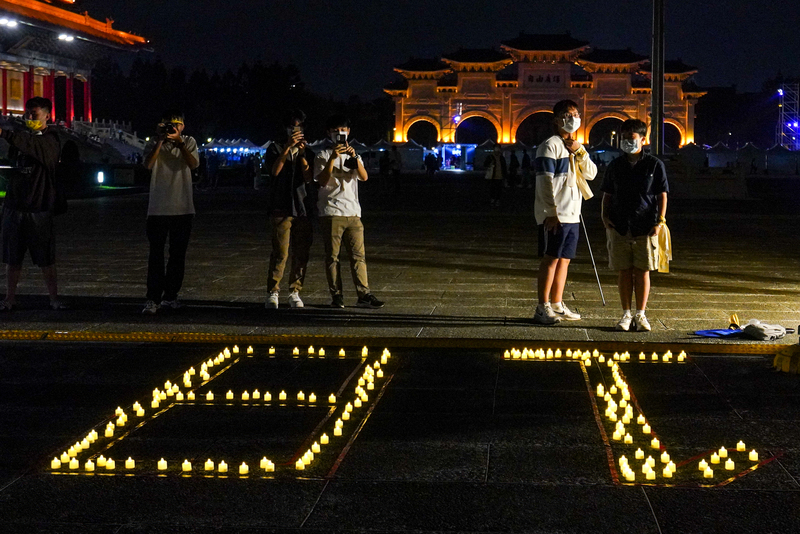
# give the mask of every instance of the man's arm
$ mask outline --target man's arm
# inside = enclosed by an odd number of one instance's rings
[[[658,224],[654,226],[650,233],[651,236],[657,236],[660,234],[662,225],[666,223],[667,197],[667,192],[661,192],[658,197],[658,211],[659,215]]]
[[[174,134],[168,134],[167,138],[173,141],[174,145],[180,150],[181,157],[190,169],[194,170],[199,166],[199,162],[196,156],[197,151],[196,142],[193,142],[191,147],[187,147],[187,143],[177,132]]]
[[[153,167],[163,144],[163,139],[158,139],[156,143],[151,150],[145,157],[143,165],[150,171]]]
[[[576,163],[579,168],[583,177],[588,181],[594,180],[597,174],[597,166],[592,160],[585,148],[586,147],[581,146],[575,153]]]
[[[327,161],[325,161],[321,154],[316,157],[315,162],[315,180],[323,187],[327,186],[331,178],[335,163],[340,154],[344,153],[346,149],[343,145],[336,145],[331,150],[331,154]]]
[[[608,215],[612,202],[613,197],[609,192],[604,192],[603,195],[601,209],[601,217],[603,224],[606,229],[611,229],[615,228]]]
[[[60,144],[57,138],[50,135],[44,136],[32,135],[27,132],[14,132],[10,130],[0,130],[0,137],[6,140],[10,145],[15,147],[23,154],[32,158],[46,167],[55,167],[58,162],[60,154]]]
[[[545,217],[544,226],[546,231],[551,231],[555,229],[559,226],[560,222],[557,215],[557,207],[555,201],[553,182],[556,164],[555,154],[551,146],[546,146],[542,156],[537,155],[535,162],[537,186],[536,196],[545,206]]]

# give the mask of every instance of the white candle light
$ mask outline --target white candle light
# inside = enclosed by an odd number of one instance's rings
[[[255,400],[257,400],[261,398],[261,395],[258,389],[255,389],[252,394],[252,398]]]
[[[323,433],[320,437],[320,443],[324,445],[329,443],[329,438],[327,434]]]
[[[226,394],[226,400],[231,400],[234,398],[234,394],[233,394],[232,390],[229,390]]]
[[[282,390],[279,395],[279,400],[285,400],[287,399],[287,395],[285,391]]]
[[[276,351],[275,347],[274,346],[270,346],[272,347],[269,347],[268,352],[269,355],[275,355]]]
[[[249,473],[249,466],[244,462],[240,465],[239,470],[239,474],[241,475],[245,475]]]
[[[725,463],[725,469],[731,471],[729,470],[734,470],[735,466],[735,465],[734,461],[730,458],[729,457]]]
[[[723,446],[719,449],[719,457],[722,458],[726,458],[728,457],[728,453],[727,449]]]
[[[660,442],[657,438],[653,438],[651,442],[651,448],[655,449],[659,449],[660,447]]]
[[[228,467],[227,463],[223,460],[221,461],[220,461],[217,467],[219,473],[227,473],[228,471]]]
[[[96,465],[99,467],[105,467],[107,460],[103,455],[100,455],[97,459]]]
[[[247,390],[242,393],[241,400],[246,401],[250,400],[250,396]]]
[[[643,459],[644,457],[644,453],[642,449],[641,448],[637,448],[637,449],[635,452],[635,459]]]
[[[301,402],[305,400],[305,394],[301,391],[299,391],[297,395],[297,400]]]
[[[78,469],[80,464],[79,463],[77,459],[78,458],[71,458],[70,462],[69,463],[69,468],[73,470]]]
[[[114,470],[115,468],[115,461],[111,458],[109,458],[106,463],[106,470]]]
[[[184,460],[184,462],[182,464],[182,471],[184,472],[188,472],[192,470],[192,467],[191,462],[187,461],[189,460]]]
[[[322,358],[323,356],[324,358],[326,354],[324,348],[320,348],[318,351],[318,356]]]
[[[713,464],[719,464],[720,462],[720,458],[719,456],[716,452],[712,454],[710,458],[710,462]]]
[[[316,403],[316,396],[313,392],[309,395],[308,400],[308,402],[313,404]]]
[[[87,460],[84,466],[86,471],[89,472],[91,472],[95,470],[95,465],[90,458],[89,460]]]
[[[204,464],[204,470],[207,471],[213,471],[215,467],[215,463],[210,459],[208,459]]]
[[[704,472],[704,478],[713,478],[713,471],[709,466]]]
[[[128,469],[134,469],[135,467],[135,461],[131,458],[133,457],[129,457],[125,462],[125,468]]]
[[[58,457],[54,457],[52,461],[51,462],[51,469],[60,469],[61,465],[61,462]]]
[[[758,461],[759,457],[757,452],[756,452],[754,448],[749,454],[749,460],[752,461]]]
[[[167,462],[163,459],[165,458],[161,458],[157,464],[157,469],[161,471],[163,471],[167,469]]]
[[[308,354],[311,355],[313,355],[315,353],[315,349],[314,349],[313,345],[308,347]]]
[[[312,445],[311,450],[312,452],[316,454],[320,453],[321,449],[321,448],[318,442],[315,441]]]
[[[746,451],[746,447],[744,442],[740,440],[737,444],[736,450],[741,452]]]
[[[250,355],[254,353],[254,350],[252,346],[248,346],[247,350],[247,354]]]

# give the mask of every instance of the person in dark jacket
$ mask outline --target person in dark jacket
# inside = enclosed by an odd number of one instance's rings
[[[60,155],[60,143],[58,135],[54,128],[47,125],[51,118],[52,104],[49,99],[34,97],[26,102],[25,121],[26,131],[15,131],[5,127],[0,130],[0,137],[9,143],[11,154],[18,153],[17,166],[8,178],[8,186],[2,212],[2,239],[3,261],[6,265],[7,282],[6,295],[0,306],[0,311],[11,311],[16,304],[16,290],[20,279],[25,252],[29,251],[34,264],[41,268],[49,295],[51,308],[57,310],[66,308],[58,296],[53,215],[56,204],[56,169]]]
[[[277,309],[279,305],[279,287],[291,249],[291,269],[289,279],[290,294],[288,300],[290,307],[299,308],[304,306],[299,294],[305,278],[313,234],[311,218],[316,214],[316,192],[311,165],[315,156],[307,147],[303,131],[305,115],[300,109],[289,114],[286,124],[286,141],[283,145],[271,144],[266,155],[266,166],[272,175],[270,193],[270,213],[272,250],[270,255],[268,288],[269,294],[265,305],[266,309]]]

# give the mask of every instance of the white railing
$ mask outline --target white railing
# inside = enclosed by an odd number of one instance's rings
[[[108,140],[126,144],[139,150],[143,150],[146,145],[146,141],[138,137],[135,131],[132,132],[130,123],[121,123],[113,121],[106,121],[100,120],[91,122],[75,120],[72,124],[72,129],[79,133],[102,140]]]

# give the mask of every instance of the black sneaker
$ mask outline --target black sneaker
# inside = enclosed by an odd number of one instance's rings
[[[357,307],[368,308],[382,308],[385,304],[385,302],[378,300],[373,294],[369,293],[359,298],[356,304]]]
[[[343,296],[339,294],[336,295],[333,295],[332,300],[331,307],[336,308],[345,308]]]

